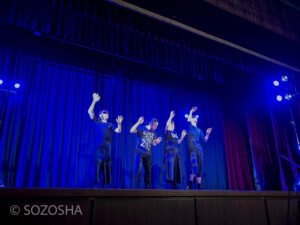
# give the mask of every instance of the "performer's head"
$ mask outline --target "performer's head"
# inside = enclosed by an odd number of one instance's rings
[[[99,112],[99,116],[100,120],[107,120],[109,118],[109,114],[108,110],[102,110]]]
[[[191,117],[191,121],[190,121],[193,126],[197,126],[198,118],[200,116],[197,115],[195,116],[192,118]]]
[[[157,129],[158,125],[158,120],[156,118],[152,118],[149,124],[151,128],[151,130],[155,131]]]
[[[193,116],[193,117],[189,119],[189,122],[192,124],[190,125],[197,126],[198,118],[200,116],[197,115]],[[185,117],[186,118],[190,117],[186,114]]]

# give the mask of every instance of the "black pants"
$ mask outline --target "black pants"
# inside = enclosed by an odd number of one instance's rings
[[[180,156],[179,151],[175,150],[165,150],[164,158],[164,162],[163,171],[164,180],[169,181],[167,182],[181,183],[182,180],[181,173]]]
[[[194,149],[190,151],[189,150],[190,161],[191,167],[190,174],[196,175],[198,177],[202,177],[203,167],[203,150],[201,149]]]
[[[96,157],[95,174],[95,178],[94,180],[97,185],[100,183],[102,186],[111,184],[111,145],[106,145],[108,146],[101,146],[97,148],[96,149]]]
[[[140,187],[142,166],[143,168],[144,166],[144,180],[146,188],[151,186],[151,175],[152,163],[152,159],[151,154],[147,154],[136,151],[135,160],[136,161],[135,168],[135,179],[136,187]]]

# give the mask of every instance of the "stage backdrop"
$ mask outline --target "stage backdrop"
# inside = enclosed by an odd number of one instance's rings
[[[185,93],[117,78],[51,63],[21,56],[17,56],[0,53],[0,72],[6,80],[19,81],[22,86],[18,94],[12,94],[0,92],[1,97],[0,118],[0,168],[2,181],[9,187],[37,187],[90,188],[93,174],[93,127],[87,111],[92,99],[92,92],[98,92],[102,97],[95,110],[97,114],[101,108],[109,109],[110,113],[110,122],[114,123],[117,115],[124,115],[122,134],[114,134],[112,170],[113,178],[112,184],[113,188],[132,188],[134,179],[134,159],[136,139],[136,135],[129,132],[131,126],[137,121],[139,116],[144,116],[147,121],[154,117],[159,120],[158,135],[164,137],[164,127],[171,110],[175,110],[176,114],[175,118],[176,130],[179,134],[187,126],[184,116],[192,106],[198,106],[199,126],[205,133],[206,128],[213,127],[213,131],[209,140],[204,146],[204,171],[207,175],[203,182],[203,187],[209,189],[228,189],[228,182],[221,105],[218,97],[211,95],[200,95]],[[153,148],[153,188],[165,188],[162,180],[163,154],[164,141],[158,146]],[[182,164],[184,181],[180,188],[184,188],[187,182],[188,171],[187,148],[185,140],[181,145]]]

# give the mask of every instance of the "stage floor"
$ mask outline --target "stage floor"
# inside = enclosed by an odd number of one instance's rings
[[[240,196],[249,197],[289,197],[287,196],[296,197],[300,197],[300,192],[274,191],[250,191],[216,190],[182,190],[160,189],[103,189],[75,188],[4,188],[0,190],[0,198],[11,197],[242,197]]]
[[[75,225],[108,224],[125,224],[148,225],[169,224],[188,225],[217,224],[250,225],[254,224],[263,225],[283,224],[300,225],[300,192],[264,191],[252,191],[188,190],[147,190],[93,189],[67,189],[13,188],[11,189],[0,189],[0,213],[1,218],[8,218],[2,220],[1,225],[4,224],[2,221],[10,221],[6,224],[40,224],[46,225],[51,224]]]

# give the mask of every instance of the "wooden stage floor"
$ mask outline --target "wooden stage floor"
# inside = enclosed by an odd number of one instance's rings
[[[15,188],[13,189],[0,189],[0,208],[1,224],[41,224],[46,225],[50,224],[77,225],[108,224],[113,225],[117,224],[144,225],[174,224],[183,225],[215,225],[226,224],[239,225],[251,225],[255,224],[262,225],[277,225],[281,224],[300,225],[300,192],[264,191],[246,191],[180,190],[156,190],[102,189],[67,189]]]

